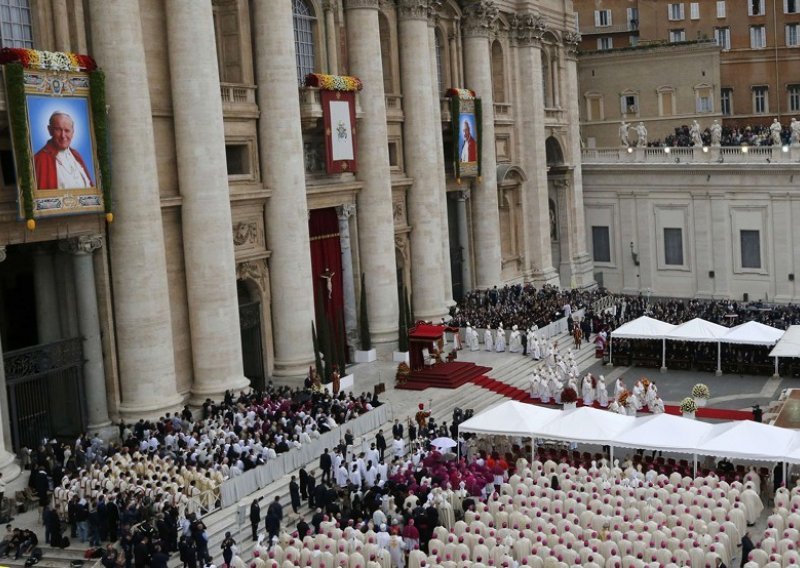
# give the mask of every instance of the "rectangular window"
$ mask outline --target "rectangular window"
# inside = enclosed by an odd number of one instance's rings
[[[684,19],[684,3],[672,3],[667,5],[668,11],[668,19],[671,21],[678,21]]]
[[[762,49],[766,47],[766,31],[764,25],[754,25],[750,26],[750,30],[751,48],[756,49]]]
[[[639,26],[639,15],[638,8],[627,8],[628,30],[630,31],[637,30]]]
[[[757,16],[764,15],[764,0],[748,0],[748,15],[753,16]]]
[[[0,43],[2,47],[15,48],[33,48],[33,40],[31,20],[31,12],[29,0],[0,0]]]
[[[696,90],[696,112],[701,113],[708,113],[713,112],[713,99],[710,88],[701,88]]]
[[[693,20],[697,20],[700,18],[699,3],[700,2],[691,2],[690,5],[690,18]]]
[[[592,234],[593,256],[594,262],[602,262],[611,263],[610,238],[609,226],[592,226]]]
[[[637,95],[622,95],[620,101],[621,106],[620,109],[622,115],[630,114],[634,115],[638,113],[638,108]]]
[[[593,121],[603,120],[602,105],[602,101],[600,97],[596,96],[593,96],[588,99],[588,107],[589,113],[588,120]]]
[[[607,27],[612,25],[612,17],[611,10],[595,10],[594,14],[595,18],[595,27]]]
[[[784,0],[784,13],[791,14],[798,13],[798,0]]]
[[[741,261],[741,268],[761,269],[760,232],[757,230],[740,230]]]
[[[726,18],[726,4],[725,0],[717,0],[716,5],[716,18]]]
[[[249,153],[249,146],[246,144],[226,144],[225,148],[226,152],[226,159],[228,176],[238,176],[250,174]]]
[[[728,116],[732,115],[732,103],[733,99],[732,94],[732,88],[722,88],[721,91],[721,95],[720,99],[721,103],[721,111],[723,115]]]
[[[684,42],[686,38],[684,29],[678,29],[676,30],[670,30],[669,35],[671,44],[672,43]]]
[[[719,27],[715,29],[715,37],[717,45],[723,50],[729,50],[731,46],[730,41],[730,27]]]
[[[757,86],[753,88],[753,111],[757,114],[764,114],[768,112],[768,86]]]
[[[785,43],[787,47],[795,47],[800,45],[799,37],[800,33],[800,24],[796,23],[791,24],[787,24],[785,27]]]
[[[673,91],[664,91],[659,93],[660,100],[661,106],[661,116],[673,116]]]
[[[613,41],[611,37],[602,37],[597,39],[597,46],[598,50],[609,50],[613,48]]]
[[[684,264],[683,253],[682,232],[682,228],[664,228],[664,244],[665,264],[681,266]]]
[[[788,98],[789,111],[794,112],[800,112],[800,85],[789,85],[787,90]]]

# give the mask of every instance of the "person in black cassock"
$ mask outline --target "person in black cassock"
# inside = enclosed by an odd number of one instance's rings
[[[755,547],[750,537],[750,533],[747,531],[741,540],[741,562],[740,566],[743,568],[748,561],[749,554]]]
[[[257,499],[252,501],[250,508],[249,515],[251,524],[252,534],[252,538],[254,541],[257,539],[258,525],[261,519],[260,506]]]
[[[293,511],[296,515],[301,504],[299,486],[297,482],[296,477],[292,474],[289,486],[291,505]]]

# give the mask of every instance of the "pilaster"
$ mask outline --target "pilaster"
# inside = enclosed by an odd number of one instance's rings
[[[5,369],[3,361],[2,337],[0,337],[0,467],[5,483],[15,478],[20,474],[21,470],[15,462],[15,457],[11,450],[12,446],[9,408],[7,396],[7,391]],[[5,261],[7,254],[5,245],[0,245],[0,263]]]

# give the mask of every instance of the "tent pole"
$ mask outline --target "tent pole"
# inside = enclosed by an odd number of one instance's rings
[[[613,338],[609,333],[609,366],[613,366]]]
[[[722,375],[721,364],[721,342],[718,341],[718,352],[717,365],[717,369],[715,373],[716,376],[720,376]]]
[[[778,356],[775,356],[775,362],[774,373],[773,377],[776,378],[780,377],[779,376],[779,361]]]
[[[531,437],[531,441],[532,447],[531,455],[532,459],[531,464],[531,469],[533,469],[533,465],[536,460],[536,456],[535,439],[534,437]]]
[[[785,460],[782,464],[783,470],[783,485],[784,487],[788,487],[787,471],[787,463]]]
[[[667,371],[666,362],[665,363],[666,351],[666,339],[662,337],[662,365],[660,371],[663,373]]]
[[[614,458],[614,446],[612,445],[610,445],[610,466],[614,467],[613,466]]]
[[[697,478],[697,454],[693,454],[693,477]]]

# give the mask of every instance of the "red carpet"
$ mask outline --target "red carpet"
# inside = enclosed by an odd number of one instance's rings
[[[412,372],[405,383],[399,384],[395,388],[406,390],[424,390],[431,387],[440,388],[455,389],[491,371],[491,367],[480,366],[470,362],[453,361],[428,367]]]
[[[528,392],[484,375],[472,378],[470,382],[488,390],[502,395],[513,400],[550,407],[559,408],[562,406],[553,402],[544,404],[537,399],[530,398]],[[714,408],[700,408],[696,413],[697,418],[702,418],[726,420],[748,420],[753,418],[751,411]],[[665,405],[665,412],[674,415],[682,415],[679,406],[671,405]],[[578,406],[583,406],[582,400],[578,400]],[[595,402],[592,407],[602,408]],[[641,411],[642,414],[648,414],[650,411]]]

